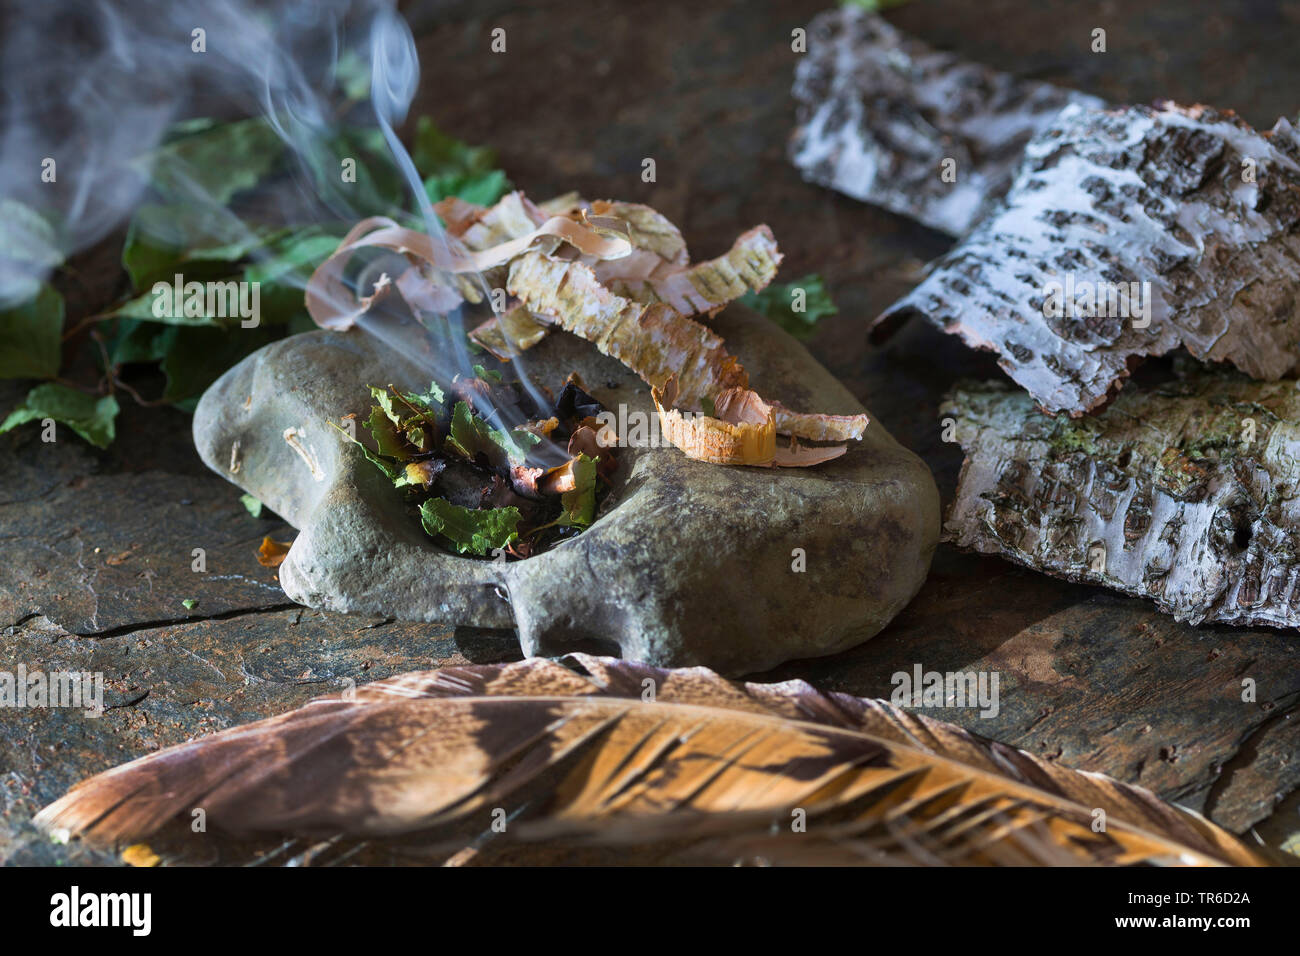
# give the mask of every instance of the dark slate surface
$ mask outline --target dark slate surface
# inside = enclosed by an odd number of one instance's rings
[[[949,498],[961,452],[941,441],[937,405],[955,378],[999,375],[992,360],[917,322],[879,349],[866,342],[866,322],[916,282],[921,264],[948,248],[947,238],[802,182],[784,158],[785,138],[792,124],[790,32],[822,6],[807,2],[668,4],[623,0],[589,4],[545,3],[514,13],[506,2],[411,5],[424,71],[417,108],[463,139],[495,144],[514,181],[540,199],[563,190],[650,202],[681,225],[696,257],[721,253],[739,230],[761,221],[771,225],[786,254],[784,281],[817,270],[826,277],[842,311],[822,324],[810,347],[901,441],[924,455]],[[163,746],[286,709],[330,688],[415,668],[504,659],[516,653],[509,637],[351,618],[292,608],[253,554],[262,535],[292,536],[282,524],[246,515],[235,488],[205,471],[189,443],[189,418],[173,410],[125,408],[114,449],[101,453],[71,438],[46,447],[31,429],[0,438],[0,665],[104,670],[109,710],[99,721],[62,711],[0,711],[0,858],[15,862],[102,862],[112,857],[49,844],[30,830],[29,816],[77,779]],[[1194,807],[1239,833],[1251,827],[1275,844],[1300,827],[1299,650],[1293,632],[1181,626],[1146,604],[941,547],[930,580],[913,604],[877,639],[837,657],[789,665],[760,679],[804,678],[824,688],[887,697],[895,671],[990,669],[1001,674],[1001,710],[995,719],[956,709],[928,712],[1075,767],[1103,771]],[[918,0],[889,18],[927,41],[1015,72],[1078,87],[1116,101],[1198,100],[1236,109],[1257,126],[1294,113],[1300,66],[1291,49],[1300,6],[1251,2],[1230,13],[1216,2],[1079,4]],[[94,290],[69,303],[74,320],[108,299],[115,280],[111,249],[81,264]],[[489,30],[507,29],[507,54],[488,53]],[[1094,27],[1107,29],[1108,54],[1088,51]],[[192,548],[207,549],[208,573],[190,571]],[[658,182],[639,179],[645,157],[656,159]],[[1255,680],[1257,701],[1241,701],[1244,678]],[[5,385],[0,398],[10,408],[22,389]]]

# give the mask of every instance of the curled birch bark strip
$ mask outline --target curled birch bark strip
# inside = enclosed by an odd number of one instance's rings
[[[726,351],[723,340],[702,324],[684,316],[662,302],[647,304],[617,296],[598,282],[591,267],[582,262],[551,259],[537,252],[530,252],[513,261],[506,288],[532,311],[553,318],[559,326],[593,343],[603,353],[621,361],[653,387],[661,389],[674,378],[682,406],[698,411],[706,399],[715,401],[730,389],[748,390],[748,376],[736,357]],[[860,439],[869,421],[866,415],[842,416],[795,413],[773,407],[776,431],[806,439],[838,441]]]

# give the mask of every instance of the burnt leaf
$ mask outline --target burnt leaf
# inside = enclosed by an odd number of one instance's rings
[[[404,487],[429,488],[433,482],[447,467],[447,463],[444,459],[426,458],[421,460],[409,462],[404,465],[403,474],[394,481],[395,487],[400,488]]]
[[[605,410],[603,405],[571,380],[566,382],[555,402],[555,417],[565,424],[575,420],[580,422],[589,417],[596,417]]]
[[[265,536],[257,552],[257,561],[264,567],[276,568],[282,564],[290,549],[292,542],[281,542],[273,540],[270,536]]]
[[[430,535],[447,540],[460,554],[471,553],[478,556],[486,556],[493,550],[504,547],[516,538],[520,512],[514,507],[481,509],[473,510],[454,505],[442,498],[432,498],[420,506],[423,527]]]

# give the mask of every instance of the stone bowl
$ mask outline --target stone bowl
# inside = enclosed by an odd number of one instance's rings
[[[906,605],[924,581],[940,529],[938,493],[927,467],[874,420],[843,457],[812,469],[725,467],[690,460],[674,447],[619,448],[619,468],[591,528],[531,559],[505,562],[455,555],[426,535],[399,493],[333,426],[351,412],[364,419],[371,403],[367,384],[426,388],[431,375],[360,328],[344,333],[313,331],[269,344],[231,369],[203,395],[194,418],[194,441],[206,464],[301,530],[278,573],[286,595],[307,606],[426,622],[516,630],[525,655],[546,657],[581,650],[636,659],[662,667],[702,665],[730,675],[762,671],[788,660],[836,653],[873,637]],[[745,366],[758,393],[800,410],[852,415],[865,410],[796,340],[765,318],[734,305],[714,319],[713,326]],[[524,355],[532,380],[555,391],[574,370],[609,411],[655,415],[648,386],[624,367],[572,335],[557,331]]]

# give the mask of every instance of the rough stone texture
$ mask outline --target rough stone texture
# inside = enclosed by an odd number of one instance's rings
[[[955,437],[968,455],[945,524],[945,541],[984,553],[996,553],[1033,568],[1075,580],[1091,581],[1151,600],[1181,621],[1300,627],[1300,512],[1300,396],[1294,380],[1260,384],[1233,373],[1201,371],[1160,387],[1126,390],[1106,412],[1077,421],[1043,415],[1030,396],[998,382],[960,386],[940,411],[955,420]]]
[[[146,623],[178,622],[289,604],[270,571],[248,560],[266,533],[282,539],[289,529],[274,519],[254,520],[223,483],[207,472],[194,454],[186,416],[171,409],[142,409],[126,401],[118,423],[118,439],[107,453],[93,449],[63,427],[56,430],[56,442],[43,443],[36,428],[23,428],[0,438],[0,568],[0,629],[41,614],[69,632],[89,636],[133,630]],[[19,383],[3,383],[0,408],[12,408],[24,393]],[[202,549],[202,571],[195,571],[195,548]],[[181,602],[189,599],[199,602],[189,610]]]
[[[592,528],[532,559],[501,563],[454,555],[434,545],[391,484],[328,422],[369,408],[368,384],[426,385],[428,379],[363,330],[344,334],[316,332],[265,347],[231,370],[205,394],[194,416],[195,443],[208,466],[262,500],[302,530],[279,571],[286,594],[312,607],[390,615],[409,620],[517,629],[525,654],[550,656],[581,647],[618,649],[622,656],[666,666],[704,665],[732,675],[764,669],[788,660],[835,653],[873,636],[906,604],[924,579],[938,534],[938,496],[928,469],[874,421],[844,457],[809,470],[723,467],[690,460],[674,447],[620,449],[619,469]],[[863,409],[799,344],[767,320],[734,305],[711,323],[749,370],[754,388],[792,408],[850,415]],[[648,421],[655,415],[646,386],[623,366],[574,336],[556,333],[529,352],[529,375],[554,390],[575,370],[607,408]],[[793,569],[795,549],[803,549],[806,571]],[[282,436],[296,428],[297,451]]]
[[[511,0],[464,0],[458,4],[408,5],[421,54],[421,91],[411,117],[426,113],[463,140],[494,144],[513,180],[540,198],[570,189],[650,203],[680,225],[701,257],[725,252],[740,225],[770,223],[786,256],[778,282],[816,271],[825,277],[841,313],[820,321],[808,348],[930,466],[949,501],[963,457],[959,444],[944,442],[939,405],[956,380],[999,378],[996,362],[922,322],[910,323],[881,347],[870,344],[863,325],[919,280],[919,265],[944,253],[948,239],[893,214],[803,182],[784,150],[795,119],[790,32],[826,8],[825,0],[673,4],[618,0],[522,7]],[[926,712],[1073,767],[1101,771],[1192,807],[1239,833],[1250,827],[1276,846],[1300,828],[1300,669],[1294,632],[1179,623],[1150,603],[940,545],[923,590],[878,637],[842,654],[787,664],[760,679],[803,678],[822,688],[888,698],[892,673],[912,668],[1000,671],[1002,707],[996,719],[953,708]],[[1300,8],[1263,5],[1237,17],[1215,0],[1096,4],[924,0],[889,11],[889,21],[932,46],[1012,73],[1094,93],[1112,102],[1207,101],[1233,106],[1256,126],[1293,113],[1300,65],[1292,50]],[[94,721],[74,721],[50,711],[0,712],[0,856],[11,862],[87,862],[81,846],[53,846],[24,822],[75,780],[162,745],[289,709],[320,687],[245,683],[238,667],[219,661],[225,681],[183,651],[214,659],[215,649],[243,647],[248,624],[264,626],[284,673],[360,674],[370,653],[349,636],[372,621],[325,611],[257,611],[261,588],[221,617],[151,628],[162,635],[130,681],[149,694]],[[21,593],[25,609],[57,614],[74,578],[47,572],[19,593],[14,584],[41,547],[10,527],[37,528],[46,541],[79,531],[89,551],[115,531],[123,511],[106,498],[94,509],[51,505],[45,488],[118,479],[124,491],[153,473],[167,475],[171,496],[209,505],[251,542],[266,532],[286,541],[293,533],[271,519],[253,520],[240,507],[237,489],[210,472],[194,452],[188,417],[169,409],[141,409],[124,399],[118,441],[105,453],[71,440],[42,446],[34,428],[0,436],[0,601]],[[474,635],[411,623],[371,630],[395,670],[519,654],[511,632]],[[132,661],[130,624],[111,636],[56,638],[35,617],[0,633],[0,668],[113,650]],[[100,311],[113,297],[82,283],[119,276],[120,237],[96,262],[77,259],[80,281],[65,288],[72,319]],[[180,596],[198,597],[195,618],[204,617],[211,582],[179,594],[156,588],[136,627],[172,618]],[[172,547],[161,501],[136,497],[145,550]],[[231,550],[228,572],[274,584],[251,550]],[[509,55],[486,55],[491,28],[508,30]],[[0,409],[12,408],[26,388],[0,382]],[[1107,28],[1110,53],[1090,53],[1090,32]],[[1242,676],[1257,678],[1258,702],[1240,701]],[[641,182],[641,159],[657,158],[658,183]],[[136,373],[130,382],[149,397],[163,386]],[[239,710],[201,706],[243,693]]]
[[[972,347],[997,351],[1000,366],[1048,411],[1080,415],[1105,405],[1141,359],[1183,347],[1199,359],[1231,363],[1254,377],[1272,380],[1293,372],[1300,360],[1300,313],[1294,288],[1300,272],[1300,138],[1285,117],[1263,135],[1232,114],[1203,107],[1091,109],[1071,104],[1031,141],[1006,199],[929,272],[925,280],[876,320],[885,330],[918,313]]]
[[[790,158],[808,180],[909,217],[952,235],[963,235],[1005,194],[1021,161],[1026,143],[1069,103],[1099,108],[1105,103],[1096,97],[1006,73],[949,52],[939,51],[895,28],[881,17],[851,6],[820,13],[808,26],[808,53],[797,65],[793,94],[799,105],[799,123],[790,140]],[[951,177],[940,175],[949,161]]]

